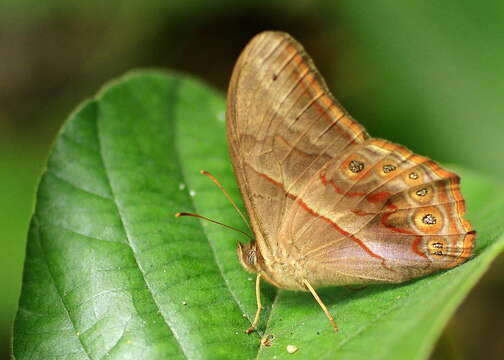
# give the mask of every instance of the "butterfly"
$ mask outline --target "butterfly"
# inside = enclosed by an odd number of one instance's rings
[[[227,97],[227,136],[232,163],[255,238],[251,243],[238,243],[238,258],[245,269],[256,274],[257,313],[247,334],[256,328],[262,307],[260,297],[260,279],[265,280],[278,288],[311,292],[336,331],[336,323],[317,293],[315,289],[331,286],[378,283],[397,283],[459,265],[471,256],[476,234],[468,221],[464,219],[465,204],[460,189],[460,178],[426,157],[415,154],[406,148],[388,141],[370,137],[364,128],[335,100],[311,59],[298,42],[285,32],[266,31],[255,36],[243,50],[233,70]]]

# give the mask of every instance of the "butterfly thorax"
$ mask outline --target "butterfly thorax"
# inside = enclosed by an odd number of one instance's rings
[[[238,243],[237,252],[242,266],[249,272],[256,273],[260,273],[265,280],[277,287],[290,290],[298,290],[307,291],[302,280],[308,277],[300,261],[291,254],[271,254],[267,251],[261,252],[256,242],[247,244]]]

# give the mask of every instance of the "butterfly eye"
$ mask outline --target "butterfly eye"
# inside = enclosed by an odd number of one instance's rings
[[[256,253],[256,251],[254,250],[249,250],[247,256],[247,260],[250,265],[255,265],[257,260]]]

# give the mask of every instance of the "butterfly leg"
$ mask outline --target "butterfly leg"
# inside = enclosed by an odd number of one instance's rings
[[[261,275],[262,274],[258,273],[256,279],[256,291],[257,309],[254,320],[250,328],[249,328],[245,331],[248,335],[249,334],[255,330],[258,322],[259,320],[260,313],[263,308],[261,303],[260,294],[260,281]]]
[[[324,312],[328,318],[335,331],[339,331],[336,323],[327,308],[318,295],[315,290],[307,280],[303,280],[303,282],[307,289],[311,292],[315,299],[321,307]]]

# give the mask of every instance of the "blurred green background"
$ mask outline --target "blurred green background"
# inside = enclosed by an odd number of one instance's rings
[[[153,0],[146,2],[133,1],[0,0],[0,278],[0,358],[9,358],[11,325],[16,309],[19,294],[28,222],[33,208],[34,191],[52,140],[67,115],[83,99],[93,94],[104,82],[133,68],[157,67],[174,69],[196,75],[224,92],[234,63],[240,51],[252,36],[262,30],[274,29],[288,31],[304,44],[327,81],[334,94],[357,119],[364,124],[372,135],[405,144],[411,149],[440,161],[460,165],[500,181],[504,174],[503,147],[504,139],[504,1],[488,0],[483,3],[466,0],[428,1],[424,0],[310,1]],[[431,358],[438,359],[501,359],[504,348],[504,277],[504,257],[500,256],[451,321]]]

